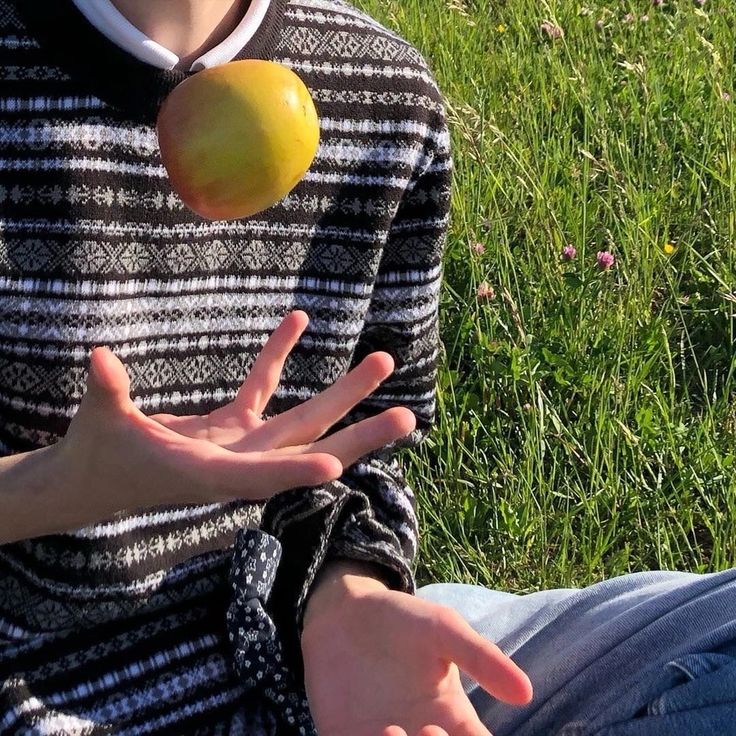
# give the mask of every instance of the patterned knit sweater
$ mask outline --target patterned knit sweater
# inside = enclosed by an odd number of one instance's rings
[[[134,403],[145,413],[203,414],[232,400],[266,338],[292,308],[306,311],[311,320],[264,415],[277,414],[324,390],[372,350],[386,350],[396,358],[396,372],[342,424],[400,404],[417,415],[417,430],[406,440],[363,458],[332,484],[283,492],[264,505],[240,502],[127,511],[83,529],[0,546],[0,734],[239,734],[314,733],[304,694],[299,639],[304,603],[316,574],[327,559],[371,560],[382,568],[389,586],[413,592],[411,565],[418,545],[414,500],[396,461],[396,449],[417,444],[432,424],[438,347],[437,312],[442,250],[448,214],[451,159],[441,97],[421,55],[409,44],[342,0],[274,0],[259,31],[236,58],[269,58],[298,72],[313,94],[321,119],[321,147],[306,177],[284,200],[263,213],[235,222],[208,222],[189,212],[170,188],[158,152],[154,123],[160,101],[187,73],[158,69],[132,58],[89,25],[70,0],[0,0],[0,456],[33,450],[63,438],[83,396],[92,347],[107,344],[127,366]]]

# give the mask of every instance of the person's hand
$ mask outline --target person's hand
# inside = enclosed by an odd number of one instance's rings
[[[522,705],[531,701],[532,687],[525,674],[493,644],[484,639],[456,612],[450,608],[389,589],[379,581],[366,578],[351,578],[340,596],[319,607],[318,614],[306,617],[301,643],[306,691],[316,729],[322,736],[489,736],[489,732],[479,719],[461,686],[459,669],[463,670],[494,696],[508,703]]]
[[[386,353],[377,352],[368,356],[354,369],[320,394],[279,416],[264,420],[260,416],[278,385],[285,361],[308,324],[308,317],[304,312],[294,311],[285,318],[267,342],[234,400],[208,414],[182,417],[169,414],[155,414],[150,418],[186,437],[205,440],[234,452],[268,451],[276,457],[323,453],[338,457],[344,470],[367,453],[411,432],[415,426],[415,416],[406,407],[396,407],[345,428],[322,440],[314,442],[358,403],[372,393],[393,371],[393,359]]]
[[[266,343],[233,402],[205,416],[144,415],[130,399],[130,381],[124,366],[107,347],[92,351],[87,391],[62,443],[66,468],[80,490],[78,500],[86,523],[98,521],[119,510],[167,504],[206,503],[238,499],[261,500],[293,487],[317,485],[339,477],[345,468],[365,454],[413,431],[416,417],[407,408],[395,407],[345,428],[319,441],[319,437],[361,400],[370,395],[393,370],[393,361],[387,353],[375,353],[323,392],[291,410],[265,421],[259,416],[277,385],[285,360],[309,321],[303,312],[291,312]]]

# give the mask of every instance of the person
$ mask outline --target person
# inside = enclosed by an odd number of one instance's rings
[[[414,736],[553,733],[656,733],[606,728],[645,719],[649,705],[671,716],[677,710],[728,734],[732,709],[733,575],[625,578],[582,591],[560,591],[517,597],[450,583],[416,589],[411,572],[417,537],[413,498],[393,453],[423,439],[433,420],[440,266],[447,222],[451,160],[441,95],[417,50],[342,0],[98,0],[0,0],[0,51],[4,82],[0,111],[2,237],[0,247],[0,498],[0,734],[287,734]],[[293,67],[309,86],[320,110],[322,143],[309,174],[288,197],[268,211],[236,223],[207,223],[188,212],[168,186],[157,152],[154,114],[168,90],[199,69],[245,57],[270,58]],[[629,698],[643,672],[650,676],[648,692]]]
[[[0,0],[0,148],[0,418],[0,734],[354,734],[394,726],[428,734],[438,726],[481,727],[460,685],[456,661],[500,696],[519,703],[529,698],[529,680],[508,658],[447,608],[416,598],[411,566],[418,545],[414,498],[400,471],[395,451],[419,443],[432,424],[438,343],[437,314],[441,264],[449,207],[451,160],[442,97],[424,59],[413,47],[343,0]],[[191,73],[242,58],[266,58],[292,67],[310,89],[320,115],[321,145],[308,174],[285,199],[260,214],[232,222],[208,222],[189,211],[171,189],[158,154],[155,114],[168,93]],[[437,640],[431,668],[413,685],[413,670],[424,666],[427,640]],[[404,662],[395,659],[399,645],[413,647]]]

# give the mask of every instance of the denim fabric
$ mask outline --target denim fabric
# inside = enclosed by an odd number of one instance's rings
[[[483,723],[498,736],[736,736],[736,570],[706,575],[666,572],[639,573],[612,579],[582,590],[563,589],[518,596],[469,585],[435,584],[418,589],[417,596],[455,608],[483,636],[495,642],[527,672],[536,691],[532,703],[522,708],[505,705],[489,695],[464,674],[462,683]]]

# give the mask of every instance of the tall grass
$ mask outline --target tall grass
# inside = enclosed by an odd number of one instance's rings
[[[436,430],[420,452],[407,459],[411,481],[418,490],[422,531],[418,582],[465,581],[517,591],[589,583],[624,572],[655,568],[707,571],[736,565],[736,361],[734,354],[736,191],[736,84],[734,74],[736,6],[725,0],[706,0],[705,5],[668,0],[659,8],[647,2],[535,2],[523,0],[353,0],[359,6],[421,48],[447,98],[456,167],[442,309],[445,350]],[[596,268],[596,252],[610,251],[617,260],[608,272]],[[565,32],[558,40],[540,28],[546,20]],[[560,256],[567,243],[578,252],[570,262]],[[478,287],[485,281],[491,293],[478,298]]]

